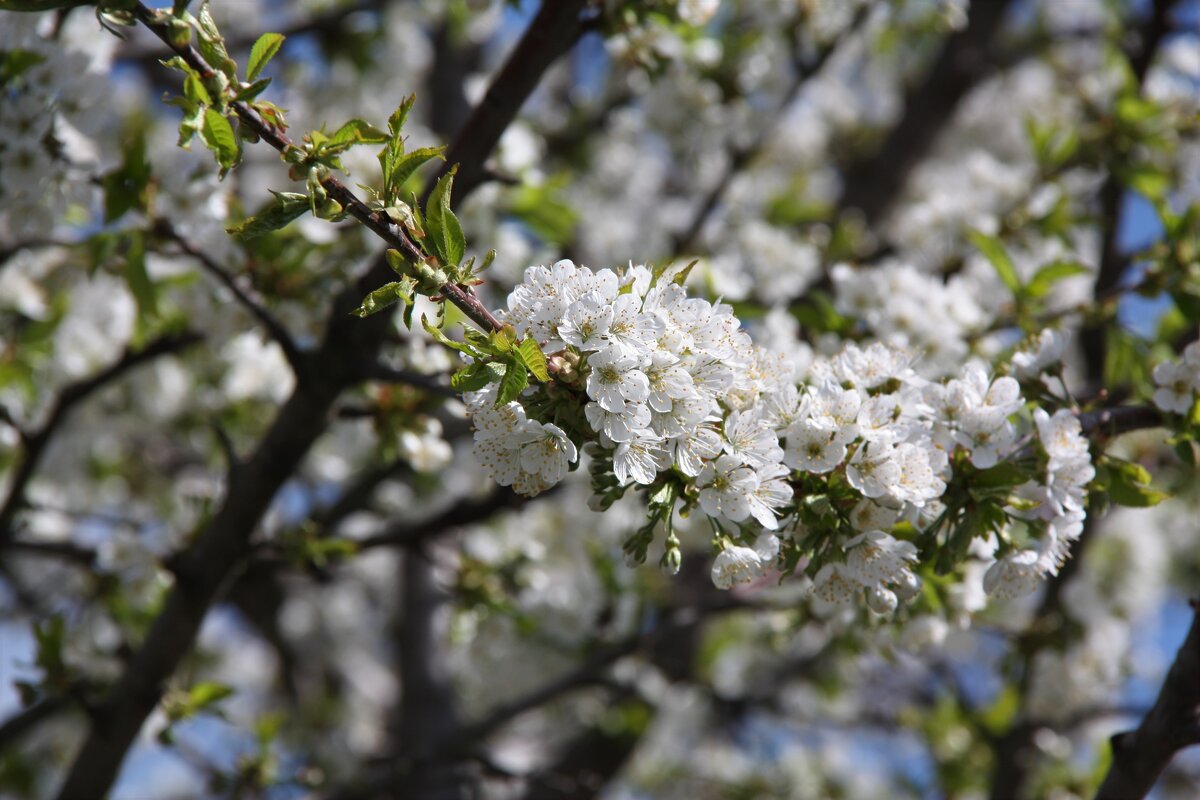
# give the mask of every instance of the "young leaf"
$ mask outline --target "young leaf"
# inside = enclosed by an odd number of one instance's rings
[[[246,85],[244,88],[238,90],[234,98],[235,101],[244,102],[248,102],[258,97],[272,82],[272,78],[263,78]]]
[[[435,254],[444,267],[457,266],[461,261],[465,248],[465,239],[459,221],[449,207],[454,176],[457,170],[457,165],[439,180],[426,205],[425,214],[426,227]]]
[[[422,324],[427,333],[442,345],[474,357],[480,357],[484,355],[471,346],[462,342],[458,342],[450,339],[438,328],[430,323],[427,318],[422,317]]]
[[[145,245],[143,237],[139,232],[130,236],[130,245],[125,257],[124,277],[136,301],[140,315],[144,318],[151,318],[157,316],[157,298],[156,291],[147,271]]]
[[[352,312],[357,317],[364,318],[390,307],[400,300],[411,304],[411,281],[407,286],[401,281],[390,282],[368,294],[357,309]]]
[[[192,687],[188,693],[188,706],[194,711],[200,711],[230,696],[234,693],[233,689],[223,684],[212,682],[202,682]]]
[[[1020,288],[1020,281],[1013,263],[1007,253],[1002,242],[997,238],[973,229],[969,234],[970,240],[990,262],[996,271],[1003,284],[1014,293],[1018,292]]]
[[[509,325],[505,325],[501,329],[490,334],[489,339],[493,351],[497,353],[506,353],[512,350],[518,344],[514,328]]]
[[[336,147],[344,148],[359,144],[376,144],[388,141],[388,135],[362,119],[354,118],[342,125],[330,138],[330,144]]]
[[[1026,294],[1031,297],[1038,298],[1046,294],[1054,284],[1064,279],[1081,274],[1086,274],[1089,270],[1084,266],[1076,262],[1060,260],[1053,262],[1038,270],[1030,280],[1025,289]]]
[[[547,363],[545,356],[535,339],[527,337],[520,344],[517,349],[522,361],[538,381],[545,382],[549,380],[549,375]]]
[[[204,125],[201,134],[206,144],[213,152],[224,174],[238,162],[238,145],[236,137],[228,120],[216,110],[210,108],[205,110],[204,117]]]
[[[389,130],[393,137],[397,137],[401,132],[408,115],[415,102],[415,95],[409,95],[403,100],[398,108],[393,112],[388,121]]]
[[[420,148],[403,155],[390,165],[389,176],[389,186],[398,191],[412,174],[427,161],[433,158],[438,158],[444,160],[444,146]]]
[[[252,47],[249,58],[246,75],[248,81],[252,82],[256,80],[259,75],[268,63],[279,51],[286,37],[278,33],[265,33],[257,39]]]
[[[1140,464],[1124,461],[1109,459],[1107,464],[1109,477],[1108,494],[1114,504],[1132,507],[1148,507],[1156,505],[1169,497],[1166,493],[1150,488],[1150,473]]]
[[[501,380],[505,373],[503,365],[492,362],[475,362],[452,375],[451,380],[451,387],[456,391],[462,393],[481,390],[490,383]]]
[[[272,191],[276,199],[253,216],[232,227],[227,228],[227,232],[239,240],[247,241],[284,227],[309,209],[311,200],[307,194]]]
[[[523,362],[518,357],[512,356],[505,363],[506,367],[504,375],[500,382],[495,405],[500,406],[515,400],[528,385],[528,372]]]

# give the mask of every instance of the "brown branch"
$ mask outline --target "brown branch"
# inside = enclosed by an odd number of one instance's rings
[[[252,315],[280,347],[298,380],[307,377],[307,363],[303,354],[288,330],[266,307],[263,301],[252,288],[243,288],[232,273],[219,264],[204,250],[195,246],[184,237],[167,220],[157,220],[154,231],[173,242],[186,254],[197,260],[205,270],[211,274],[232,293],[236,301]]]
[[[18,712],[0,723],[0,752],[8,751],[16,741],[30,731],[70,707],[71,699],[66,696],[52,696],[44,699]]]
[[[1096,796],[1097,800],[1131,800],[1146,796],[1170,761],[1179,750],[1200,743],[1200,600],[1192,600],[1193,620],[1187,636],[1170,668],[1156,702],[1137,729],[1116,734],[1111,739],[1113,757],[1109,770]]]
[[[584,12],[591,4],[591,0],[545,0],[530,25],[447,151],[445,164],[434,179],[429,182],[430,189],[455,164],[459,165],[452,202],[456,205],[462,203],[467,194],[483,182],[487,174],[485,162],[506,130],[552,63],[570,50],[588,28],[588,19]]]
[[[11,479],[6,499],[0,509],[0,547],[9,541],[15,532],[14,522],[17,514],[27,506],[25,491],[36,472],[46,448],[74,407],[96,392],[138,367],[162,355],[178,351],[198,342],[202,337],[198,332],[187,331],[182,333],[165,335],[138,350],[128,350],[118,361],[93,376],[68,385],[61,391],[44,424],[35,432],[20,432],[23,452],[19,464]]]
[[[1119,250],[1118,237],[1123,225],[1122,200],[1126,191],[1111,166],[1099,193],[1100,219],[1105,228],[1099,267],[1092,295],[1097,299],[1115,294],[1130,262]],[[1154,0],[1149,18],[1142,27],[1140,48],[1128,58],[1137,85],[1142,85],[1160,45],[1170,29],[1170,14],[1177,0]],[[1107,357],[1107,325],[1093,324],[1084,328],[1081,334],[1081,343],[1091,380],[1098,385]]]

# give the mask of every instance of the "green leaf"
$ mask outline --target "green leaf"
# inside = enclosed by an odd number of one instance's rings
[[[263,78],[247,85],[243,88],[238,90],[234,98],[235,101],[244,102],[248,102],[253,100],[259,96],[272,82],[272,78]]]
[[[474,357],[482,357],[484,354],[480,352],[470,345],[462,342],[458,342],[450,339],[438,328],[430,323],[428,318],[422,317],[422,325],[426,332],[442,345]]]
[[[272,58],[278,53],[286,37],[278,33],[263,33],[252,46],[246,71],[247,81],[254,82]]]
[[[501,380],[506,372],[503,365],[493,362],[475,362],[452,375],[451,380],[451,386],[455,391],[463,393],[481,390],[489,384]]]
[[[672,283],[679,286],[684,286],[692,270],[698,262],[698,260],[694,260],[688,264],[677,272],[672,279]]]
[[[45,56],[31,50],[13,49],[0,53],[0,87],[8,81],[20,76],[24,72],[30,68],[45,61]]]
[[[1175,305],[1188,321],[1192,323],[1200,322],[1200,296],[1182,291],[1173,291],[1170,295]]]
[[[444,160],[444,146],[420,148],[403,155],[390,165],[389,174],[389,186],[394,188],[397,193],[409,177],[426,162],[434,158]]]
[[[457,168],[457,164],[439,180],[426,205],[425,213],[426,229],[435,254],[444,267],[457,266],[462,259],[465,249],[465,239],[459,221],[450,208],[450,204],[453,181]]]
[[[310,206],[310,199],[307,194],[271,191],[275,197],[274,201],[262,209],[256,214],[237,225],[227,228],[227,232],[239,240],[247,241],[284,227],[307,211]]]
[[[1133,507],[1148,507],[1156,505],[1169,497],[1166,493],[1155,490],[1150,487],[1151,475],[1141,464],[1113,459],[1108,459],[1106,463],[1108,476],[1108,494],[1114,504]]]
[[[415,102],[415,95],[410,94],[401,103],[388,119],[388,124],[389,130],[393,137],[398,137],[402,130],[408,115]]]
[[[1015,294],[1020,290],[1020,282],[1014,265],[1007,253],[1003,244],[999,239],[976,230],[971,230],[968,235],[971,241],[990,262],[1004,285]]]
[[[517,340],[514,328],[510,325],[505,325],[501,329],[490,334],[489,339],[492,351],[498,354],[509,353],[517,344]]]
[[[1039,269],[1030,280],[1024,290],[1027,295],[1034,298],[1039,298],[1043,296],[1058,282],[1067,278],[1082,274],[1086,274],[1091,271],[1085,266],[1076,262],[1061,260],[1051,263]]]
[[[329,142],[332,146],[343,149],[358,144],[376,144],[386,142],[388,138],[387,134],[363,120],[355,118],[342,125],[330,138]]]
[[[145,241],[140,233],[131,235],[129,248],[125,256],[124,276],[131,292],[136,300],[139,312],[143,318],[151,318],[157,316],[157,297],[155,287],[147,272],[145,254]]]
[[[1002,462],[987,469],[980,470],[971,478],[971,485],[976,487],[993,489],[1018,485],[1028,479],[1028,473],[1012,462]]]
[[[412,280],[390,282],[368,294],[357,309],[352,312],[357,317],[364,318],[383,310],[401,301],[411,305],[412,299]]]
[[[1140,194],[1150,201],[1156,201],[1164,199],[1171,187],[1172,177],[1157,167],[1150,165],[1143,165],[1117,171],[1119,177],[1127,187]]]
[[[500,384],[495,405],[500,406],[515,400],[528,385],[528,371],[523,363],[519,358],[514,356],[505,361],[506,370]]]
[[[105,194],[104,207],[104,223],[110,223],[116,220],[135,207],[139,207],[143,204],[145,190],[151,175],[149,163],[146,158],[145,136],[139,131],[127,147],[123,164],[117,169],[101,178]]]
[[[203,710],[224,699],[234,694],[234,690],[228,686],[214,682],[202,682],[194,686],[188,691],[187,702],[190,709],[194,712]]]
[[[530,373],[541,382],[549,381],[549,374],[546,358],[537,341],[527,336],[519,345],[517,351],[522,361]]]
[[[237,140],[229,121],[221,114],[210,107],[204,111],[204,125],[201,134],[206,144],[213,152],[222,170],[222,175],[237,163],[239,150]]]

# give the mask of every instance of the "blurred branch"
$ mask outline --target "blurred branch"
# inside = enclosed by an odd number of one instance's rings
[[[588,16],[584,13],[592,4],[591,0],[544,0],[537,14],[448,149],[444,166],[428,183],[426,198],[436,183],[455,164],[459,165],[452,201],[457,207],[474,188],[483,182],[486,176],[485,162],[509,125],[537,86],[546,70],[561,56],[571,49],[588,28]]]
[[[1125,189],[1111,166],[1099,193],[1100,221],[1104,231],[1099,268],[1092,295],[1098,300],[1116,291],[1129,263],[1120,252],[1119,237],[1124,227],[1122,205]],[[1161,43],[1169,31],[1171,10],[1179,0],[1153,0],[1149,17],[1142,26],[1140,47],[1129,55],[1130,65],[1138,85],[1142,84]],[[1106,325],[1091,325],[1083,329],[1080,339],[1089,374],[1089,392],[1099,386],[1103,376],[1107,353]]]
[[[1116,734],[1112,738],[1112,764],[1096,796],[1097,800],[1128,800],[1145,797],[1175,754],[1180,750],[1200,743],[1200,600],[1192,599],[1193,620],[1186,638],[1170,668],[1156,702],[1137,729]]]
[[[204,269],[211,274],[232,293],[237,302],[244,308],[262,325],[269,335],[280,347],[297,378],[301,379],[307,375],[307,361],[288,330],[266,307],[264,301],[253,288],[243,288],[234,275],[217,262],[203,249],[196,247],[178,232],[167,220],[156,220],[154,232],[176,244],[184,253],[198,261]]]
[[[65,696],[54,696],[43,699],[5,719],[0,725],[0,752],[8,752],[20,738],[30,731],[68,708],[71,704],[71,699]]]
[[[455,398],[459,396],[448,384],[440,382],[436,376],[394,367],[380,362],[376,362],[367,368],[365,379],[412,386],[442,397]]]
[[[354,14],[382,11],[392,0],[359,0],[358,2],[346,3],[334,8],[296,20],[272,30],[288,37],[317,33],[325,36],[335,32]],[[138,63],[142,68],[157,66],[159,61],[170,56],[171,50],[166,47],[149,45],[145,46],[129,46],[119,49],[116,55],[119,60]],[[249,31],[236,31],[225,40],[229,52],[248,51],[258,37],[258,33]]]
[[[36,471],[47,447],[74,407],[96,392],[112,383],[134,369],[162,355],[179,351],[201,340],[202,335],[192,330],[181,333],[164,335],[139,350],[128,350],[118,361],[93,376],[67,385],[59,394],[44,424],[37,431],[29,432],[18,429],[23,451],[19,464],[10,480],[7,496],[0,510],[0,548],[11,539],[15,531],[14,523],[16,515],[27,506],[25,491]]]
[[[449,530],[487,520],[500,511],[517,509],[530,501],[506,487],[497,487],[482,499],[459,502],[434,517],[417,523],[397,522],[380,533],[357,541],[357,549],[361,551],[386,546],[397,546],[410,547]],[[540,498],[552,494],[553,490],[541,493]]]
[[[913,168],[929,154],[939,134],[952,118],[961,100],[983,79],[995,70],[997,56],[995,45],[1012,0],[990,0],[971,4],[967,26],[948,37],[939,56],[930,68],[924,81],[909,90],[905,95],[903,116],[873,155],[850,166],[843,175],[844,190],[839,204],[839,210],[858,209],[868,227],[877,225],[899,197]]]

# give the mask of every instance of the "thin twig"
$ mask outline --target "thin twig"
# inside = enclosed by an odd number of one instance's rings
[[[184,253],[198,261],[204,269],[211,274],[232,293],[235,299],[262,325],[269,335],[280,347],[299,380],[307,374],[306,358],[285,326],[267,309],[263,300],[252,288],[243,288],[233,274],[202,249],[195,246],[183,236],[167,220],[157,220],[154,231],[175,243]]]
[[[128,350],[118,361],[93,376],[68,385],[60,393],[45,422],[38,430],[23,435],[23,452],[18,466],[10,481],[8,493],[0,511],[0,547],[13,536],[15,516],[26,506],[25,490],[35,474],[47,446],[73,408],[93,394],[137,367],[165,354],[176,352],[200,341],[202,336],[193,330],[181,333],[164,335],[139,350]]]

